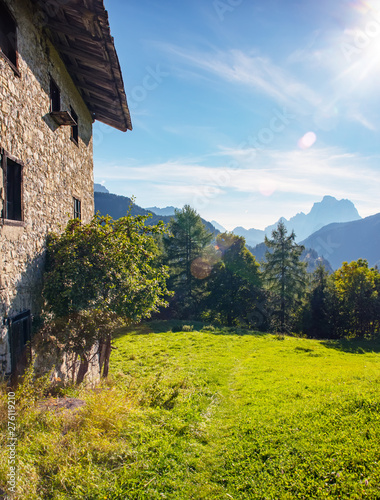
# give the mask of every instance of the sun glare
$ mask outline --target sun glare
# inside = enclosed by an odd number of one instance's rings
[[[337,77],[337,80],[344,80],[346,85],[352,90],[360,86],[365,82],[371,85],[375,81],[372,77],[376,74],[380,75],[380,0],[373,1],[357,0],[349,3],[353,17],[343,32],[339,44],[340,52],[343,57],[340,61],[344,63],[342,70]]]

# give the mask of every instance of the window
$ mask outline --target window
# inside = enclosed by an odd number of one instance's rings
[[[51,118],[55,121],[58,126],[70,126],[74,128],[77,124],[70,113],[66,109],[66,111],[61,110],[61,93],[59,88],[55,81],[50,76],[50,114]],[[76,115],[74,111],[75,117]]]
[[[6,6],[0,1],[0,51],[15,68],[17,67],[17,40],[16,23],[13,17]]]
[[[81,201],[78,199],[74,197],[73,199],[74,203],[74,219],[78,219],[81,220]]]
[[[72,125],[71,128],[71,139],[78,145],[79,128],[78,125],[78,117],[73,108],[71,106],[70,108],[70,112],[71,116],[74,120],[76,123],[76,125]]]
[[[12,372],[14,372],[18,369],[20,369],[20,364],[26,364],[22,357],[25,357],[27,344],[31,339],[31,314],[29,310],[9,319],[10,333],[11,361]]]
[[[23,165],[4,151],[2,155],[3,182],[4,187],[3,192],[3,202],[2,218],[7,220],[22,221],[23,219],[22,193],[23,175]]]
[[[61,99],[60,90],[59,88],[52,78],[50,80],[50,104],[51,112],[57,112],[61,111]]]

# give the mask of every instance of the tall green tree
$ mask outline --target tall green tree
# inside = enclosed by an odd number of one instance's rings
[[[102,345],[103,376],[107,376],[113,331],[116,325],[136,322],[148,317],[160,307],[167,305],[164,298],[168,293],[166,286],[167,268],[158,263],[158,248],[154,237],[165,232],[163,224],[155,226],[145,226],[147,216],[127,216],[116,220],[95,215],[89,224],[83,224],[77,219],[70,221],[62,234],[51,234],[48,240],[47,251],[47,266],[44,282],[43,296],[45,301],[45,311],[51,321],[46,322],[45,331],[46,337],[52,338],[67,351],[76,353],[81,358],[81,368],[78,377],[80,382],[87,370],[89,353],[94,345]]]
[[[206,228],[197,212],[188,205],[185,205],[182,210],[176,210],[175,215],[169,226],[169,235],[165,235],[163,239],[165,252],[164,262],[169,266],[169,288],[175,291],[174,306],[178,313],[184,317],[196,314],[203,295],[205,286],[203,281],[209,273],[209,264],[202,257],[213,238],[213,235]]]
[[[279,222],[278,226],[272,233],[272,239],[265,237],[265,244],[269,250],[266,254],[266,262],[264,265],[264,276],[267,287],[271,293],[274,324],[282,333],[291,328],[291,318],[302,297],[305,292],[306,286],[306,264],[300,261],[300,257],[304,247],[295,243],[295,235],[294,230],[289,236],[284,222]]]
[[[354,335],[363,338],[376,332],[379,328],[378,306],[380,285],[380,272],[375,268],[369,268],[367,260],[359,259],[350,263],[344,262],[338,270],[334,272],[332,277],[334,286],[339,302],[342,335]]]
[[[305,305],[303,319],[303,332],[310,337],[319,338],[330,338],[335,336],[332,308],[334,303],[330,285],[331,280],[329,274],[324,265],[319,264],[313,273],[311,279],[310,288]]]
[[[217,261],[214,265],[208,284],[209,293],[207,300],[208,317],[212,319],[218,319],[224,324],[231,326],[236,325],[263,326],[264,297],[259,267],[254,257],[245,246],[245,238],[229,233],[218,234],[216,239]]]

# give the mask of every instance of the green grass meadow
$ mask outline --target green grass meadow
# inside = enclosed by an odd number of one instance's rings
[[[73,389],[67,394],[87,400],[86,406],[73,413],[42,410],[30,395],[28,404],[20,407],[18,417],[18,499],[113,499],[117,500],[206,499],[323,499],[327,498],[380,499],[380,344],[372,342],[342,341],[321,341],[248,332],[240,330],[169,332],[169,324],[156,322],[118,333],[112,357],[110,382],[95,391]],[[5,487],[7,470],[5,449],[3,445],[0,456],[0,487]],[[5,396],[2,392],[1,432],[5,435]],[[24,387],[24,395],[18,394],[20,403],[28,392]]]

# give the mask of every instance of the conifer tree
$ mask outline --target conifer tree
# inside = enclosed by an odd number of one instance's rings
[[[322,338],[329,338],[334,336],[332,307],[335,302],[330,287],[330,283],[329,274],[324,265],[319,264],[313,274],[311,278],[310,290],[305,308],[304,321],[304,325],[303,329],[306,334],[311,337]]]
[[[272,239],[265,237],[265,243],[269,250],[266,254],[266,262],[264,265],[264,276],[267,286],[271,293],[273,301],[273,319],[280,332],[286,332],[291,326],[291,317],[304,293],[306,285],[306,264],[300,261],[300,257],[304,247],[295,243],[295,235],[294,231],[288,236],[285,224],[281,221],[272,233]]]
[[[165,262],[169,267],[169,289],[175,291],[175,306],[182,316],[194,315],[197,311],[197,306],[200,300],[204,287],[203,279],[209,274],[209,266],[207,262],[202,260],[202,255],[206,248],[212,240],[213,236],[206,228],[197,212],[188,205],[185,205],[182,210],[176,210],[175,215],[171,222],[169,227],[170,235],[165,235],[164,240],[165,258]]]

